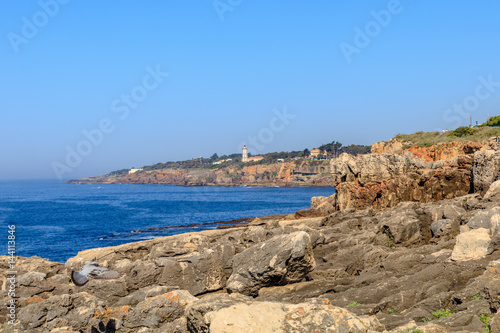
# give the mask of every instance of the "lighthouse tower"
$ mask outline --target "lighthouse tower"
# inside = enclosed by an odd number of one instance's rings
[[[248,163],[248,156],[247,149],[246,145],[244,145],[242,151],[242,162],[246,163],[247,161]]]

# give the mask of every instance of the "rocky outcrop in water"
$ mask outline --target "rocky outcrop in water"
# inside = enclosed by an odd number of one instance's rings
[[[500,320],[496,313],[500,308],[500,181],[491,185],[487,194],[470,194],[437,202],[403,202],[392,208],[355,210],[350,208],[333,212],[325,217],[306,218],[280,217],[273,219],[257,219],[245,226],[229,229],[183,234],[112,247],[86,250],[62,264],[35,257],[18,259],[16,266],[18,284],[16,297],[17,317],[14,327],[4,328],[4,332],[175,332],[314,332],[318,331],[345,332],[482,332],[489,324],[492,332]],[[70,282],[69,273],[95,257],[103,265],[126,274],[118,280],[92,280],[82,287],[77,287]],[[7,276],[3,273],[1,302],[7,304]],[[7,272],[7,257],[0,257],[1,272]],[[1,307],[0,316],[6,318],[7,308]],[[318,204],[328,198],[318,198]]]

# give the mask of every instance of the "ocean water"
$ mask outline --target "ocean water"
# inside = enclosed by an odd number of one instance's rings
[[[137,233],[131,231],[152,228],[237,219],[275,214],[288,214],[309,207],[311,196],[327,196],[334,193],[334,188],[301,187],[181,187],[170,185],[136,185],[118,184],[106,185],[84,184],[67,184],[59,181],[47,180],[38,181],[0,181],[0,222],[3,227],[5,244],[0,247],[0,255],[7,255],[8,225],[16,225],[16,256],[38,256],[55,261],[63,262],[85,249],[118,245],[126,243],[187,232],[215,229],[218,225],[210,225],[149,231]]]

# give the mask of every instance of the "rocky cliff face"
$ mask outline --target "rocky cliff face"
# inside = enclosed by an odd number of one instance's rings
[[[218,169],[189,170],[181,169],[169,169],[150,171],[137,172],[123,176],[106,176],[72,180],[70,182],[93,183],[121,183],[144,184],[171,184],[185,186],[237,186],[241,185],[258,186],[332,186],[333,182],[330,176],[330,167],[328,161],[296,161],[294,162],[278,163],[259,165],[230,166]]]
[[[380,208],[393,207],[402,201],[416,201],[424,203],[445,199],[449,199],[469,193],[472,167],[472,156],[462,156],[444,161],[425,163],[424,159],[416,158],[408,154],[404,155],[367,155],[356,158],[347,155],[332,161],[332,168],[336,191],[336,208],[340,210],[351,208],[362,209],[369,207]]]
[[[500,151],[495,140],[487,140],[483,142],[455,142],[434,146],[429,149],[414,147],[404,151],[400,148],[400,142],[393,140],[391,142],[374,144],[372,150],[378,153],[356,156],[342,154],[339,158],[330,160],[330,169],[336,191],[330,198],[315,198],[311,204],[311,208],[297,212],[297,216],[325,216],[337,210],[393,207],[400,203],[409,201],[425,203],[446,199],[450,199],[470,193],[484,193],[494,181],[500,179]],[[386,150],[396,152],[395,154],[381,153]],[[453,156],[447,160],[441,158]],[[497,149],[486,149],[490,147]]]
[[[483,332],[485,326],[494,332],[500,320],[496,313],[500,308],[500,181],[493,184],[484,195],[470,194],[452,199],[427,203],[415,202],[401,203],[390,209],[343,209],[325,217],[290,219],[257,219],[246,226],[236,228],[184,234],[117,246],[83,251],[63,265],[36,257],[17,259],[16,321],[14,326],[5,328],[2,332],[222,332],[387,332],[396,333],[419,332]],[[92,280],[81,288],[70,283],[69,273],[96,257],[98,263],[125,274],[117,280]],[[7,257],[0,257],[2,286],[0,301],[7,305],[8,265]],[[5,306],[0,309],[0,318],[7,318],[8,310]],[[366,177],[366,183],[377,179],[375,173]],[[416,168],[410,158],[404,168]],[[451,315],[440,319],[438,314],[447,312]],[[483,322],[486,317],[494,318],[487,323]],[[313,200],[320,207],[322,200]]]
[[[444,142],[428,147],[421,147],[414,145],[410,142],[404,142],[398,139],[394,138],[387,142],[372,143],[372,153],[381,155],[384,154],[403,154],[406,152],[411,152],[415,158],[423,158],[426,162],[452,159],[462,155],[471,155],[478,151],[490,149],[495,149],[497,145],[495,139],[487,139],[479,141],[462,141]],[[406,145],[407,149],[403,149]]]

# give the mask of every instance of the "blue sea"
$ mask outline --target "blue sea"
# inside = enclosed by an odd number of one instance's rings
[[[137,233],[131,231],[170,226],[175,226],[269,215],[294,213],[298,210],[310,207],[311,196],[328,196],[334,193],[334,188],[306,187],[182,187],[170,185],[139,185],[117,184],[104,185],[88,184],[69,184],[52,180],[29,181],[0,181],[0,221],[4,227],[4,246],[1,246],[0,255],[7,255],[8,225],[16,225],[16,256],[38,256],[62,263],[80,251],[91,248],[111,246],[187,232],[215,229],[218,225],[206,225],[150,231]]]

